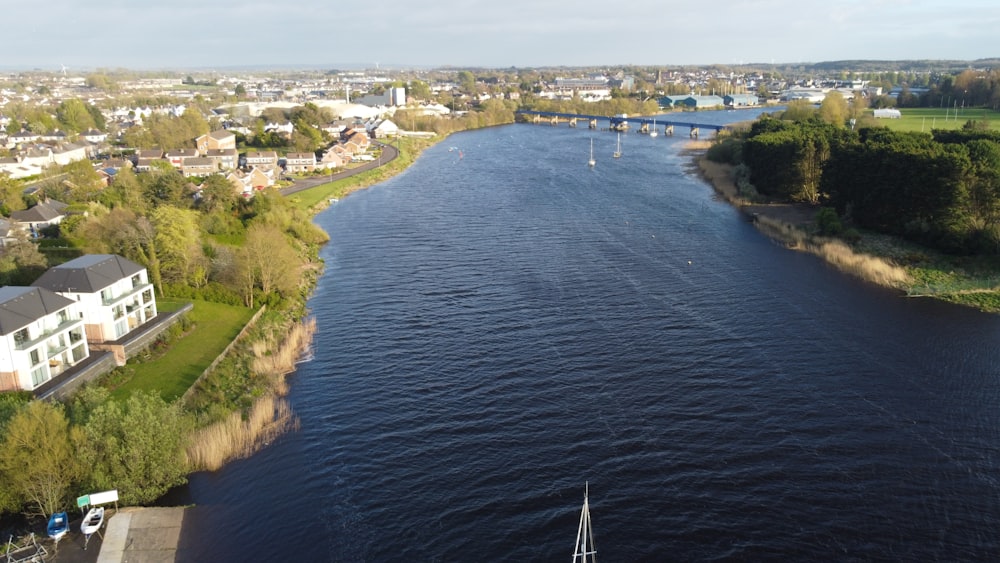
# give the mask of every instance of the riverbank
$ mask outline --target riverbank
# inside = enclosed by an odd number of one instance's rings
[[[961,257],[945,255],[887,235],[866,232],[850,245],[840,240],[816,235],[815,215],[819,207],[801,204],[764,204],[749,202],[740,195],[734,179],[733,166],[707,160],[706,153],[711,141],[693,141],[684,150],[691,159],[690,169],[701,176],[726,201],[738,208],[761,232],[791,249],[810,252],[840,270],[875,284],[897,290],[910,297],[929,297],[994,313],[1000,312],[1000,261],[990,257]]]
[[[907,292],[914,281],[905,268],[881,257],[856,251],[842,241],[814,235],[815,223],[814,219],[819,207],[803,204],[765,204],[749,202],[739,194],[731,165],[711,161],[705,156],[711,141],[693,141],[683,150],[692,157],[693,166],[703,179],[714,188],[721,198],[738,208],[761,232],[791,249],[812,253],[838,269],[872,283]]]

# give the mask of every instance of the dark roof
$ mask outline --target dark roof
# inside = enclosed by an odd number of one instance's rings
[[[33,287],[5,286],[0,288],[0,335],[7,335],[15,332],[42,318],[65,308],[75,302],[44,288]]]
[[[56,218],[64,215],[67,204],[51,200],[46,202],[41,202],[28,209],[11,212],[11,219],[21,223],[26,223],[49,222]]]
[[[83,256],[51,268],[35,281],[32,285],[58,292],[89,293],[96,293],[120,280],[128,278],[142,271],[143,267],[136,263],[116,255],[106,254],[96,254]]]

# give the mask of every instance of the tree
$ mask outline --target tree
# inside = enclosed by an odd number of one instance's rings
[[[0,174],[0,212],[7,217],[13,211],[24,210],[26,206],[22,196],[24,188],[23,184],[19,180],[11,179],[7,174]]]
[[[258,287],[265,296],[273,292],[286,292],[294,290],[297,283],[299,270],[301,266],[297,259],[295,250],[288,241],[286,234],[276,226],[259,222],[251,225],[248,229],[245,243],[238,253],[237,258],[239,269],[237,276],[242,282],[244,297],[248,307],[253,307],[253,289]]]
[[[462,70],[457,73],[457,79],[459,88],[462,93],[469,95],[473,95],[477,93],[477,89],[475,76],[469,70]]]
[[[118,489],[122,502],[128,504],[147,504],[156,500],[172,487],[185,483],[187,468],[184,455],[185,440],[192,423],[183,413],[179,403],[167,403],[157,395],[145,391],[133,395],[123,403],[112,400],[100,404],[90,413],[84,426],[85,440],[80,441],[80,453],[90,471],[87,482],[95,490]]]
[[[407,87],[407,94],[409,98],[419,100],[427,100],[431,98],[432,93],[428,83],[416,79],[411,81]]]
[[[202,250],[196,212],[169,206],[160,206],[154,210],[150,218],[155,231],[155,245],[160,262],[160,270],[164,281],[184,284],[193,283],[197,285],[202,280],[206,271],[204,255]]]
[[[0,482],[12,501],[19,506],[26,507],[27,514],[45,517],[64,508],[69,500],[73,484],[81,475],[82,466],[77,458],[73,443],[79,441],[80,433],[78,429],[71,429],[61,405],[40,401],[32,401],[16,414],[5,426],[0,458]]]
[[[6,242],[0,249],[0,285],[31,285],[48,267],[47,258],[39,250],[37,245],[29,239],[29,234],[23,230],[17,229],[12,233],[15,240]]]
[[[75,98],[71,98],[60,103],[56,109],[56,117],[61,127],[67,131],[74,133],[79,133],[95,127],[96,125],[93,116],[88,109],[86,104],[82,101]]]
[[[218,174],[214,174],[207,177],[204,181],[200,191],[201,197],[199,201],[199,206],[206,214],[210,214],[216,211],[229,211],[235,208],[239,200],[238,199],[233,185],[224,177]]]
[[[240,99],[244,98],[247,94],[247,91],[245,87],[242,83],[238,83],[234,89],[234,94]]]
[[[827,93],[819,108],[818,113],[821,120],[836,127],[844,127],[848,114],[848,107],[847,102],[842,94],[837,91],[833,90]]]
[[[61,183],[62,190],[58,197],[64,201],[71,203],[95,200],[105,186],[89,160],[79,160],[63,165],[62,172],[67,176]]]

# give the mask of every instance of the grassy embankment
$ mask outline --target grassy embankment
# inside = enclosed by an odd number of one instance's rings
[[[356,175],[320,185],[289,196],[289,200],[295,205],[303,209],[319,210],[327,206],[330,198],[341,198],[353,192],[370,186],[386,180],[407,169],[423,150],[439,141],[441,137],[427,138],[408,137],[399,139],[399,155],[396,159],[385,165]]]
[[[777,205],[752,204],[739,196],[730,166],[706,160],[702,151],[708,147],[707,142],[691,146],[698,154],[699,171],[724,199],[753,216],[757,227],[768,236],[782,242],[789,248],[813,253],[840,270],[872,283],[899,290],[911,297],[931,297],[992,312],[1000,312],[1000,257],[959,257],[946,255],[891,236],[861,230],[859,240],[850,244],[840,240],[817,236],[814,222],[815,208],[785,204]]]

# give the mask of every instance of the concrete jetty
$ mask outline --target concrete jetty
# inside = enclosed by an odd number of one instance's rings
[[[185,507],[129,507],[116,512],[109,520],[106,527],[97,563],[174,563],[185,510]]]

